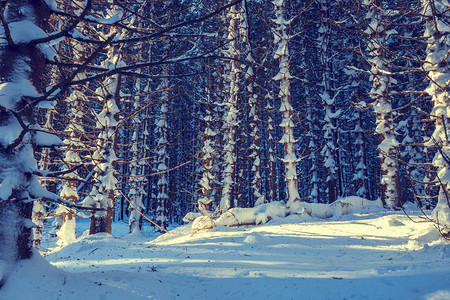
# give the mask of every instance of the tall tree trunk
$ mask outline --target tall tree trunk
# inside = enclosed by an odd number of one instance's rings
[[[372,66],[370,72],[373,83],[370,95],[374,101],[372,105],[376,114],[376,132],[378,135],[378,150],[380,154],[381,168],[381,200],[386,207],[393,209],[399,209],[401,194],[399,167],[397,160],[397,149],[398,143],[395,136],[395,127],[393,114],[391,88],[394,81],[391,74],[386,49],[389,37],[388,30],[388,14],[383,8],[383,0],[368,3],[368,13],[366,17],[368,27],[365,32],[368,36],[368,59]]]
[[[95,164],[95,182],[92,190],[88,197],[84,198],[83,204],[89,207],[94,207],[102,209],[101,211],[96,211],[92,213],[90,227],[90,234],[94,234],[104,232],[111,234],[113,217],[114,202],[117,195],[117,185],[116,170],[117,158],[116,154],[117,144],[117,132],[119,121],[120,105],[121,97],[120,93],[121,87],[121,75],[117,74],[107,78],[97,90],[96,93],[101,101],[103,101],[103,107],[100,113],[96,114],[97,126],[99,133],[97,141],[96,149],[93,155],[93,159]],[[110,46],[105,64],[108,66],[122,66],[121,54],[118,47]]]
[[[273,109],[271,105],[272,98],[270,94],[267,94],[265,98],[267,99],[267,104],[265,108],[267,115],[267,132],[268,130],[267,145],[268,164],[267,173],[267,185],[266,189],[267,193],[267,202],[272,202],[276,200],[277,193],[275,189],[276,173],[276,168],[275,151],[274,149],[275,145],[275,141],[273,137],[274,131],[274,125],[272,117],[271,117]]]
[[[363,122],[363,115],[361,109],[355,108],[356,111],[353,114],[352,120],[354,124],[354,139],[353,144],[355,148],[355,155],[354,160],[356,164],[355,171],[352,179],[355,193],[357,196],[368,199],[367,171],[366,150],[364,139]],[[359,76],[358,72],[354,71],[350,71],[349,77],[350,77],[351,94],[350,99],[352,103],[357,103],[360,101],[359,96],[362,92],[360,87]],[[358,66],[357,55],[353,52],[351,62],[353,66]]]
[[[169,74],[169,66],[165,65],[162,72],[164,77],[161,85],[162,93],[160,111],[159,117],[156,120],[156,126],[159,137],[157,151],[157,172],[161,172],[157,183],[158,189],[156,215],[156,223],[163,228],[167,228],[168,224],[168,220],[167,213],[168,215],[169,187],[169,176],[167,172],[169,168],[169,158],[167,146],[168,142],[168,124],[169,100],[169,80],[167,77]],[[167,54],[170,46],[167,42],[164,48]]]
[[[34,137],[37,132],[29,128],[36,128],[36,103],[31,102],[32,97],[38,96],[42,89],[40,80],[46,66],[46,59],[39,46],[47,46],[42,44],[31,44],[30,41],[38,36],[20,34],[28,30],[42,37],[47,36],[42,29],[46,24],[50,11],[45,1],[17,0],[11,0],[0,4],[0,13],[2,17],[2,27],[0,53],[0,136],[9,138],[0,138],[0,159],[1,163],[0,172],[0,257],[7,265],[11,265],[20,260],[30,258],[32,254],[32,231],[30,226],[33,203],[29,200],[34,200],[48,194],[40,185],[36,176],[37,166],[34,158],[33,147],[36,143]],[[6,279],[5,275],[0,281],[0,289]]]
[[[226,210],[232,207],[235,201],[231,198],[236,194],[236,165],[237,161],[236,152],[237,127],[238,123],[238,104],[239,80],[240,69],[238,43],[238,36],[239,32],[238,27],[239,13],[239,9],[238,5],[233,5],[228,14],[229,18],[228,35],[228,48],[226,53],[231,59],[228,68],[227,92],[226,112],[224,116],[224,168],[222,177],[222,192],[220,204],[220,209]]]
[[[440,186],[438,202],[433,212],[433,217],[448,234],[450,230],[450,143],[449,139],[450,97],[449,85],[450,63],[449,57],[450,41],[450,33],[447,27],[442,27],[450,18],[450,7],[447,1],[437,0],[422,0],[423,10],[422,14],[425,21],[425,31],[424,36],[427,40],[426,59],[423,67],[427,73],[429,81],[429,87],[425,90],[431,97],[434,106],[431,114],[435,120],[435,129],[427,146],[437,147],[438,150],[433,160],[433,164],[437,169],[437,175],[440,181]]]
[[[335,107],[335,95],[333,87],[333,67],[332,63],[330,38],[331,34],[331,27],[330,22],[331,8],[328,0],[319,0],[319,8],[321,13],[318,42],[318,47],[322,69],[322,89],[321,98],[325,113],[324,122],[323,120],[324,144],[321,153],[324,158],[324,165],[327,171],[327,183],[328,203],[332,203],[337,199],[338,191],[337,181],[338,177],[337,152],[336,140],[337,134],[336,119],[339,115]]]
[[[260,125],[259,115],[260,109],[260,99],[256,90],[256,76],[254,66],[256,66],[256,62],[254,58],[250,39],[249,16],[248,12],[247,1],[245,0],[241,6],[241,20],[240,31],[242,34],[242,39],[245,49],[246,64],[248,64],[245,76],[248,81],[247,90],[248,91],[250,128],[251,132],[250,134],[251,140],[250,150],[252,151],[249,156],[252,160],[252,165],[251,170],[253,173],[253,178],[252,182],[253,194],[255,198],[255,205],[259,205],[265,203],[265,198],[262,191],[261,151],[261,139],[259,127]]]
[[[279,126],[283,129],[283,136],[280,142],[284,147],[284,157],[282,160],[285,166],[285,172],[284,176],[286,185],[287,201],[288,206],[299,200],[300,196],[298,190],[298,186],[296,166],[297,161],[295,145],[294,130],[295,125],[293,119],[294,115],[293,108],[291,104],[291,89],[290,85],[292,77],[289,70],[290,66],[289,62],[290,58],[288,43],[290,39],[289,32],[289,26],[290,22],[286,19],[286,4],[285,0],[279,1],[272,1],[274,8],[276,19],[274,20],[275,24],[274,35],[274,42],[277,47],[275,51],[274,57],[279,60],[279,72],[273,79],[280,82],[279,88],[280,90],[279,95],[281,102],[280,112],[282,113],[282,121]]]

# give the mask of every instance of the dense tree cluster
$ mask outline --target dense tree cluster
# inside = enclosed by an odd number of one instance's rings
[[[255,0],[221,1],[71,0],[10,0],[1,2],[0,59],[0,231],[2,259],[14,261],[31,256],[31,216],[39,227],[34,230],[34,243],[38,248],[43,218],[54,216],[57,234],[63,244],[75,239],[75,217],[91,217],[90,233],[111,232],[112,220],[127,220],[131,231],[139,230],[147,220],[163,232],[171,224],[180,224],[187,212],[216,215],[233,207],[250,207],[274,201],[285,201],[288,207],[296,202],[331,203],[342,197],[355,195],[375,201],[379,196],[387,209],[399,209],[405,201],[414,201],[423,209],[435,209],[432,218],[443,226],[450,226],[450,193],[448,124],[450,96],[450,3],[446,0],[389,1],[377,0],[284,0],[262,1]]]

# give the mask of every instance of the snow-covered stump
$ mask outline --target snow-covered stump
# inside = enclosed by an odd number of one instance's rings
[[[289,63],[290,57],[288,45],[290,38],[288,31],[290,25],[290,21],[286,19],[286,5],[285,0],[272,1],[274,6],[275,16],[276,17],[273,21],[275,24],[275,29],[273,30],[274,38],[274,44],[277,46],[274,54],[274,58],[279,60],[279,72],[273,79],[279,82],[279,95],[281,102],[279,111],[282,113],[282,120],[280,126],[283,131],[283,135],[279,143],[283,144],[284,148],[284,157],[282,160],[285,166],[285,175],[286,189],[288,205],[292,204],[300,199],[298,188],[297,172],[296,167],[297,160],[295,147],[294,128],[295,127],[293,119],[294,115],[293,108],[291,104],[291,92],[290,81],[292,77],[289,70]]]
[[[450,232],[450,159],[449,124],[448,120],[450,117],[450,93],[449,89],[450,77],[450,26],[448,20],[450,20],[450,5],[448,1],[442,0],[422,0],[422,13],[425,23],[425,28],[424,37],[427,41],[426,57],[423,67],[430,82],[426,92],[430,95],[434,105],[431,113],[432,117],[435,121],[435,129],[427,146],[438,147],[438,151],[433,160],[433,164],[437,169],[437,175],[440,182],[440,188],[438,202],[432,214],[434,219],[438,222],[444,232]]]
[[[370,77],[373,83],[370,95],[373,100],[371,105],[376,115],[376,133],[378,136],[378,150],[380,154],[381,170],[381,200],[387,208],[397,209],[401,206],[400,201],[401,195],[399,167],[397,159],[397,150],[398,144],[396,137],[392,103],[391,85],[396,84],[396,80],[392,77],[386,51],[389,35],[392,33],[387,29],[390,11],[382,9],[383,0],[379,0],[375,3],[369,0],[366,0],[362,3],[368,8],[368,12],[365,18],[369,27],[364,31],[368,39],[367,44],[368,60],[371,64]]]

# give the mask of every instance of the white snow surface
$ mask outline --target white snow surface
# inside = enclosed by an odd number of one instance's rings
[[[126,223],[118,222],[113,224],[113,236],[102,234],[82,237],[62,248],[56,248],[43,258],[38,253],[32,260],[24,261],[12,271],[6,284],[0,291],[0,299],[113,299],[355,299],[450,299],[450,244],[442,239],[431,223],[413,223],[401,212],[373,208],[369,210],[362,210],[329,219],[303,218],[297,215],[274,219],[263,225],[232,227],[219,226],[209,230],[192,230],[192,224],[178,227],[159,237],[152,233],[128,235]],[[87,229],[88,220],[77,223],[80,230]],[[409,214],[417,221],[420,213],[409,210]]]

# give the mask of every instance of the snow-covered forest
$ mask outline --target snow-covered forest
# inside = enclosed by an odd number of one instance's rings
[[[398,232],[407,250],[421,250],[427,242],[441,245],[442,261],[449,262],[448,247],[442,246],[450,237],[450,27],[450,1],[444,0],[203,0],[0,0],[0,292],[17,265],[56,246],[53,251],[78,251],[80,230],[86,230],[84,242],[115,247],[147,247],[145,243],[113,243],[107,236],[117,228],[123,236],[141,237],[142,232],[154,238],[188,222],[191,234],[211,230],[221,227],[232,229],[294,223],[327,219],[330,227],[343,216],[356,218],[373,211],[392,219],[388,224],[396,228],[401,224],[424,235]],[[183,227],[168,237],[154,240],[158,248],[175,242]],[[257,233],[244,243],[276,245]],[[63,254],[52,254],[49,258],[57,267]],[[408,224],[408,214],[427,225]],[[272,235],[287,235],[285,231],[270,228]],[[413,247],[407,240],[421,237],[421,242]],[[377,221],[366,221],[372,226],[383,228]],[[298,243],[286,238],[279,243]],[[158,299],[174,296],[155,294]]]

